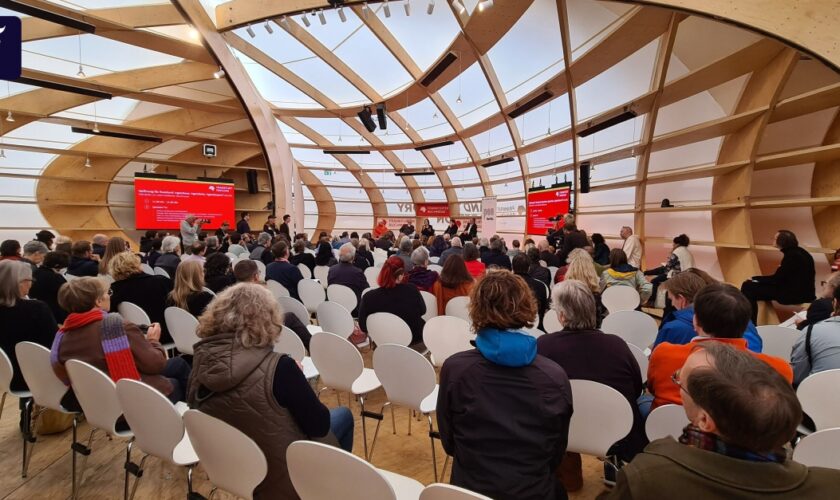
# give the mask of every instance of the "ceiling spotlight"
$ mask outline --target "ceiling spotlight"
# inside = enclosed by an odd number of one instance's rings
[[[287,16],[283,15],[285,16],[282,16],[280,21],[281,25],[288,29],[289,27],[289,22]]]
[[[9,122],[15,122],[15,120],[11,111],[9,110],[6,117],[6,121]]]
[[[487,9],[493,6],[493,0],[480,0],[478,6],[479,13],[480,12],[482,12]]]
[[[405,0],[404,4],[404,8],[406,15],[406,16],[410,16],[410,2],[409,0]]]
[[[92,131],[95,135],[96,134],[100,133],[100,129],[98,127],[98,123],[96,122],[94,122],[94,125]]]
[[[91,168],[92,166],[89,156],[86,156],[86,159],[84,165],[85,168]]]
[[[322,10],[319,10],[318,13],[318,17],[321,24],[322,25],[326,25],[327,21],[326,22],[326,18]]]
[[[246,29],[246,31],[251,38],[255,38],[255,33],[251,25],[248,25]]]
[[[79,78],[86,78],[86,75],[81,64],[80,63],[76,76]]]
[[[388,0],[385,0],[383,4],[383,9],[386,17],[390,18],[391,14],[390,8]]]
[[[453,4],[457,9],[459,14],[463,15],[466,11],[466,8],[463,3],[462,0],[453,0]]]
[[[460,95],[459,95],[456,100],[457,105],[462,103],[462,99]]]
[[[219,70],[218,71],[213,73],[213,77],[216,79],[219,79],[225,76],[227,74],[221,66],[219,66]]]
[[[367,20],[369,11],[369,8],[367,3],[364,3],[362,7],[362,11],[363,17],[366,21]]]
[[[188,28],[189,36],[192,40],[197,41],[200,39],[200,34],[197,29],[191,26]]]
[[[0,159],[5,159],[6,157],[5,151],[4,149],[0,149]]]
[[[343,6],[338,8],[338,15],[342,23],[346,22],[346,16],[343,10]]]
[[[266,20],[265,24],[264,25],[265,30],[267,31],[269,35],[273,34],[273,29],[269,20]]]
[[[430,0],[430,1],[427,8],[427,13],[428,15],[432,15],[434,10],[435,5],[435,1],[434,0]]]
[[[301,15],[301,19],[304,24],[306,27],[310,27],[311,25],[311,23],[306,14],[306,12],[305,12]]]

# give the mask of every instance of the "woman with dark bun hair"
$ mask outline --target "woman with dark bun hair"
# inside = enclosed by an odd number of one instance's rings
[[[425,322],[422,317],[426,312],[425,302],[416,286],[407,283],[408,275],[405,271],[405,263],[400,257],[390,256],[383,265],[377,280],[379,287],[363,294],[358,311],[359,315],[359,327],[366,332],[366,321],[369,315],[381,312],[387,312],[402,318],[410,328],[412,333],[411,345],[416,345],[422,342]]]

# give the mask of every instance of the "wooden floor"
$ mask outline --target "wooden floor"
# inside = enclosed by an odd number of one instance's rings
[[[56,435],[39,437],[35,446],[27,479],[22,479],[20,475],[22,443],[18,427],[19,415],[17,399],[9,396],[6,402],[0,426],[0,499],[66,498],[70,496],[71,457],[69,451],[71,431]],[[408,409],[396,408],[396,431],[393,435],[390,411],[386,410],[386,417],[382,422],[372,462],[377,467],[414,478],[424,484],[434,483],[427,419],[412,420],[412,436],[407,434],[409,418]],[[80,494],[80,498],[103,499],[117,499],[123,496],[125,442],[98,433],[93,442]],[[149,457],[136,495],[136,499],[184,499],[186,495],[186,470]],[[601,462],[591,457],[584,457],[584,489],[569,495],[573,499],[591,499],[603,491]],[[354,400],[351,407],[356,419],[354,453],[363,457],[363,446],[358,404]],[[200,466],[194,475],[194,488],[206,497],[212,488]],[[366,404],[368,409],[378,411],[384,401],[384,391],[372,393]],[[325,390],[321,398],[330,408],[337,405],[336,393]],[[80,426],[79,439],[87,439],[89,428],[86,423]],[[372,439],[376,421],[368,420],[368,441]],[[437,441],[438,467],[442,467],[443,451]],[[363,352],[366,366],[370,366],[370,352]],[[214,498],[233,498],[221,493]],[[342,403],[347,404],[347,395],[341,395]],[[139,459],[139,451],[134,451],[135,460]]]

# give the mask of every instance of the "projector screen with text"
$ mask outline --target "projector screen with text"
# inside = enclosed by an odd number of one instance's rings
[[[535,235],[544,235],[548,229],[552,228],[556,224],[548,219],[568,213],[570,208],[571,184],[565,184],[558,187],[548,189],[529,192],[527,195],[527,226],[528,234]]]
[[[200,219],[207,219],[211,222],[203,224],[203,229],[218,229],[223,221],[235,223],[234,185],[232,181],[205,181],[141,177],[137,176],[134,180],[135,184],[135,229],[179,229],[181,221],[188,215],[193,215]]]

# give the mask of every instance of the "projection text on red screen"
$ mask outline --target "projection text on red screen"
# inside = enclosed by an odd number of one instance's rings
[[[544,235],[548,229],[554,227],[554,222],[549,219],[569,212],[570,207],[571,185],[565,185],[557,188],[535,191],[527,193],[528,234],[537,235]]]
[[[201,226],[205,229],[218,229],[224,220],[234,224],[235,191],[233,182],[211,182],[187,180],[135,177],[135,217],[137,229],[178,229],[181,221],[188,215],[193,215],[200,219],[206,219],[210,221]]]

